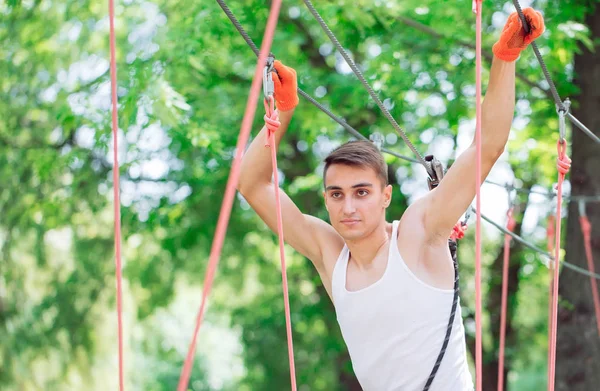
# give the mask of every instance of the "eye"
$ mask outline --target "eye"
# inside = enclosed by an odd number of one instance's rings
[[[357,194],[362,197],[363,197],[369,194],[369,192],[367,190],[361,189],[359,190],[358,190]]]
[[[337,199],[341,197],[341,192],[332,192],[331,195],[332,198]]]

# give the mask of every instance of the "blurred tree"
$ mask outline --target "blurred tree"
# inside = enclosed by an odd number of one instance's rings
[[[107,7],[104,3],[64,0],[29,0],[0,3],[0,255],[0,388],[10,390],[114,388],[116,343],[112,219],[112,180]],[[116,6],[123,243],[125,266],[126,368],[130,389],[173,390],[200,297],[188,289],[201,284],[256,59],[215,2],[126,0]],[[420,0],[378,2],[337,0],[317,5],[320,11],[417,147],[449,164],[471,139],[474,113],[474,26],[470,1],[460,0],[451,4]],[[240,197],[235,205],[206,323],[234,331],[244,369],[220,383],[212,380],[217,353],[226,348],[212,346],[207,338],[198,347],[199,358],[190,387],[195,390],[269,390],[289,387],[282,298],[275,238]],[[297,69],[302,87],[367,136],[377,131],[386,135],[386,147],[409,154],[303,5],[284,3],[272,50],[278,58]],[[359,390],[331,305],[310,263],[288,250],[298,384],[312,390]],[[499,178],[516,177],[518,186],[549,188],[556,179],[554,161],[557,119],[533,54],[527,51],[518,62],[517,111],[507,156],[498,165]],[[546,318],[547,271],[534,254],[516,245],[511,261],[511,318],[507,364],[511,389],[540,389],[545,384]],[[575,103],[577,115],[593,129],[593,69],[592,38],[586,26],[596,26],[594,5],[540,1],[535,6],[544,11],[548,30],[538,42],[562,97],[581,91]],[[349,138],[341,127],[303,101],[279,153],[283,187],[304,212],[328,219],[321,200],[320,161],[335,146]],[[485,242],[484,284],[488,299],[485,324],[486,389],[493,386],[497,349],[497,311],[500,235]],[[388,157],[395,201],[387,216],[398,219],[411,200],[427,190],[423,169]],[[233,0],[228,5],[258,44],[269,12],[266,2]],[[473,245],[469,235],[460,248],[463,307],[468,333],[472,339]],[[512,8],[503,1],[484,4],[484,56],[489,67],[490,50]],[[595,148],[581,133],[573,131],[574,176],[582,166],[590,176]],[[566,273],[561,288],[568,300],[584,311],[590,297],[587,279],[570,282]],[[549,212],[548,203],[523,198],[519,202],[537,217]],[[584,345],[597,355],[598,347],[571,330],[564,346]],[[572,218],[568,228],[568,253],[582,242]],[[600,194],[589,176],[585,189],[573,182],[573,192]],[[543,242],[538,230],[519,225],[522,234]],[[178,299],[189,296],[194,299],[182,306],[173,306]],[[575,252],[568,260],[584,265],[584,259]],[[261,127],[262,107],[258,108],[254,128]],[[155,316],[161,310],[171,311],[164,317]],[[179,321],[175,327],[164,319]]]

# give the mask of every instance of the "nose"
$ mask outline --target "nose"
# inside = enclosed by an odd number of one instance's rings
[[[343,209],[344,214],[347,215],[351,215],[355,213],[356,209],[354,205],[354,201],[351,197],[347,197],[344,202]]]

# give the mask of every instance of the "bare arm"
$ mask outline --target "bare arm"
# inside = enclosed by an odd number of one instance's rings
[[[474,140],[470,147],[462,153],[447,173],[436,189],[432,191],[421,201],[425,203],[425,211],[424,224],[430,241],[446,240],[457,221],[469,206],[476,194],[476,148]],[[482,107],[482,158],[481,165],[482,181],[486,178],[493,166],[504,150],[509,135],[515,107],[515,62],[507,62],[494,57],[491,68],[488,89]]]
[[[273,232],[277,232],[277,221],[274,186],[272,180],[271,149],[264,146],[268,135],[267,128],[263,128],[251,144],[242,161],[240,180],[238,189],[259,216],[269,227]],[[303,214],[283,190],[279,188],[283,222],[284,240],[300,253],[310,259],[320,272],[324,272],[321,244],[325,238],[334,236],[335,232],[331,226],[325,222],[312,216]],[[281,126],[275,134],[277,147],[286,131],[293,115],[293,110],[280,113]]]
[[[545,28],[542,14],[531,8],[523,9],[529,28],[526,32],[519,16],[515,11],[509,16],[499,39],[492,49],[494,54],[488,87],[482,109],[482,156],[481,167],[482,181],[486,178],[493,166],[504,150],[507,142],[514,113],[515,103],[515,62],[524,49],[544,32]],[[476,164],[477,152],[474,143],[458,158],[435,190],[430,192],[421,203],[424,219],[424,225],[428,241],[445,242],[452,228],[471,203],[476,193]]]
[[[240,179],[238,189],[252,207],[273,232],[277,232],[277,217],[274,186],[272,182],[272,175],[271,150],[265,146],[269,131],[264,127],[251,144],[242,161]],[[315,217],[303,214],[284,191],[279,189],[282,212],[284,240],[299,252],[311,260],[324,280],[326,287],[330,287],[329,278],[331,270],[325,270],[323,259],[323,251],[326,246],[332,246],[339,244],[340,238],[336,231],[327,223]],[[278,61],[274,61],[277,74],[273,74],[273,80],[275,87],[275,98],[279,113],[280,127],[275,133],[275,138],[277,149],[289,126],[295,107],[298,103],[296,73],[293,69],[285,66]]]

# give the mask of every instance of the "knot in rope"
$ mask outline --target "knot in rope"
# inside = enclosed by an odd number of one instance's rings
[[[588,219],[587,216],[580,216],[580,223],[583,234],[585,238],[589,238],[591,235],[591,224]]]
[[[557,168],[560,174],[564,177],[569,171],[571,167],[571,160],[566,153],[566,142],[558,141],[557,146],[558,153],[557,164]]]
[[[270,141],[270,136],[278,130],[281,123],[279,120],[278,113],[274,106],[274,101],[273,97],[268,97],[270,98],[264,100],[264,105],[266,113],[264,117],[266,127],[268,131],[267,140],[265,146],[270,146],[269,139]]]
[[[508,210],[507,214],[508,220],[507,219],[507,224],[506,226],[508,231],[514,231],[516,225],[516,221],[513,216],[513,207],[512,207]]]
[[[466,224],[462,222],[458,222],[453,228],[452,232],[450,235],[450,239],[455,241],[463,238],[467,229],[467,225]]]

